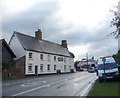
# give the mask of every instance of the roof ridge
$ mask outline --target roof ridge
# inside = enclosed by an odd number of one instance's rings
[[[28,35],[20,32],[14,32],[25,36],[27,36],[33,38],[37,40],[35,37],[33,36]],[[60,46],[62,46],[60,44],[50,41],[42,39],[43,40],[38,40],[39,41],[45,41],[51,43],[56,44]],[[63,46],[63,48],[64,48],[64,47]]]
[[[29,35],[19,32],[14,32],[25,36],[26,36],[30,37],[35,38],[35,37]]]

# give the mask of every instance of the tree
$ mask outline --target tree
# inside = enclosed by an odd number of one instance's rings
[[[116,11],[114,10],[110,10],[110,13],[111,11],[114,15],[114,17],[113,17],[111,22],[111,26],[113,26],[117,29],[109,34],[116,36],[114,37],[116,38],[120,38],[119,35],[120,37],[120,8],[119,10],[120,6],[120,0],[118,3],[118,6],[114,8],[118,9]],[[120,50],[118,50],[118,54],[120,57]],[[120,44],[119,42],[118,44]]]
[[[110,12],[114,14],[114,17],[112,18],[111,25],[112,26],[116,27],[116,30],[110,33],[110,34],[115,36],[115,39],[116,37],[117,39],[120,34],[120,13],[119,12],[114,10],[110,10]],[[116,7],[115,7],[116,9],[118,8]]]

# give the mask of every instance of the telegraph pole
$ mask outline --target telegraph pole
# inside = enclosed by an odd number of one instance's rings
[[[87,65],[88,67],[88,53],[86,53],[86,57]]]

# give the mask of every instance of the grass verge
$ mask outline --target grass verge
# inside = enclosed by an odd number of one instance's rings
[[[91,91],[90,91],[88,96],[120,96],[120,81],[107,81],[104,83],[105,82],[99,83],[98,79],[95,83],[95,84]]]

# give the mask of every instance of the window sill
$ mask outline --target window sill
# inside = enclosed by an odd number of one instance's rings
[[[29,58],[29,60],[34,60],[31,58]]]
[[[33,73],[33,71],[29,71],[28,73]]]

